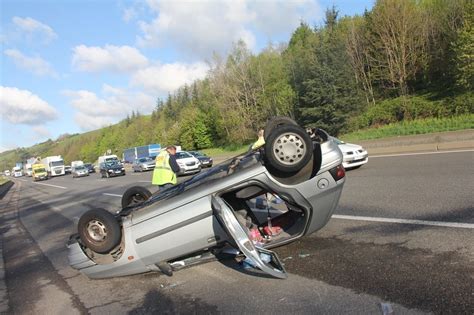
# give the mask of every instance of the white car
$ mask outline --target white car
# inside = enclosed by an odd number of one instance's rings
[[[176,159],[179,166],[181,170],[178,174],[179,175],[183,175],[188,174],[197,173],[201,171],[201,164],[199,160],[188,152],[184,151],[179,151],[181,152],[176,152]]]
[[[5,170],[4,173],[5,176],[11,176],[11,174],[9,170]]]
[[[343,163],[344,168],[349,169],[357,168],[367,163],[368,161],[368,153],[366,149],[359,145],[349,143],[345,143],[345,142],[333,137],[333,139],[339,147],[343,154]]]

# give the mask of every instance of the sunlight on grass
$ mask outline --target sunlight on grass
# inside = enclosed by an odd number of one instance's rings
[[[467,114],[454,117],[442,118],[432,118],[409,121],[405,121],[398,123],[394,123],[375,128],[366,129],[346,134],[340,136],[340,138],[346,141],[366,140],[397,136],[424,134],[439,132],[469,129],[474,129],[474,114]]]

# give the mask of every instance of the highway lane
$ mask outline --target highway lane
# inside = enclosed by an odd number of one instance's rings
[[[371,313],[380,311],[380,302],[389,301],[397,311],[466,312],[473,309],[472,301],[474,249],[473,230],[333,219],[323,231],[277,250],[290,273],[290,279],[285,281],[248,276],[231,262],[224,264],[217,262],[177,272],[171,279],[157,274],[114,279],[92,281],[68,268],[64,241],[74,229],[73,219],[90,208],[100,206],[112,211],[119,208],[121,194],[134,183],[149,187],[151,172],[101,180],[96,173],[87,178],[73,179],[69,177],[54,178],[44,182],[58,187],[41,185],[21,180],[21,221],[29,234],[62,279],[58,279],[58,287],[78,301],[76,308],[93,312],[134,310],[140,312],[158,310],[163,307],[170,311],[265,311],[298,310],[302,312],[350,312]],[[425,156],[393,157],[371,159],[368,165],[347,173],[347,181],[337,214],[342,215],[431,220],[473,223],[473,198],[469,191],[474,179],[473,152]],[[218,294],[222,292],[239,292],[239,297],[232,294]]]

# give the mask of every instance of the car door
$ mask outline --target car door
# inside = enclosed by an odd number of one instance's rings
[[[244,255],[254,263],[254,265],[264,272],[274,277],[283,279],[287,278],[287,274],[277,255],[274,252],[255,246],[249,238],[248,234],[240,224],[234,214],[232,210],[223,199],[217,196],[213,196],[211,201],[214,214],[227,233],[235,242]],[[263,256],[270,260],[268,263],[262,260]]]

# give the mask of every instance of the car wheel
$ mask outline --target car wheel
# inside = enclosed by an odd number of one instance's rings
[[[78,231],[81,239],[85,246],[97,253],[106,253],[108,252],[118,245],[121,239],[121,229],[119,223],[113,214],[103,209],[94,209],[88,211],[81,216],[78,225]]]
[[[288,117],[282,116],[277,116],[268,121],[265,126],[264,131],[264,137],[266,142],[268,137],[275,128],[284,125],[299,125],[294,120]]]
[[[134,186],[128,189],[127,189],[125,193],[123,194],[121,202],[122,208],[124,208],[137,205],[147,200],[151,197],[152,193],[146,188],[141,186]]]
[[[272,168],[285,173],[290,173],[298,171],[308,164],[312,156],[313,151],[312,142],[310,137],[305,130],[298,126],[292,125],[283,125],[275,129],[269,134],[265,144],[265,157],[266,161]]]

